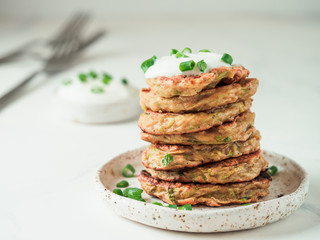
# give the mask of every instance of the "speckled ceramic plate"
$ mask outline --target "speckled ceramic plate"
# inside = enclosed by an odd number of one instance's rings
[[[266,151],[262,152],[271,165],[276,165],[280,171],[273,178],[270,189],[270,194],[266,197],[262,198],[259,202],[248,205],[233,205],[222,207],[216,207],[194,206],[192,211],[178,210],[151,204],[151,202],[156,201],[161,202],[161,200],[151,197],[143,192],[143,198],[146,199],[146,203],[119,196],[111,192],[116,187],[116,183],[124,179],[120,172],[128,162],[133,165],[137,175],[143,168],[141,161],[141,157],[142,151],[146,148],[140,148],[120,155],[114,158],[102,167],[98,172],[96,178],[96,182],[103,199],[106,203],[116,214],[134,221],[155,227],[170,230],[189,232],[222,232],[249,229],[259,227],[279,220],[291,214],[301,206],[307,195],[309,182],[306,172],[294,161],[278,154]],[[136,177],[132,178],[126,178],[131,187],[141,187]]]

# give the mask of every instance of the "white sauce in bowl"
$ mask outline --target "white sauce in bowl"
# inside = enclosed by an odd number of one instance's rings
[[[112,79],[108,84],[104,84],[99,76],[97,79],[88,78],[86,82],[81,82],[79,79],[69,80],[61,84],[55,94],[53,102],[55,113],[62,118],[65,119],[77,122],[86,123],[107,123],[121,121],[132,118],[140,113],[139,100],[139,91],[135,88],[129,85],[125,85],[117,79]]]
[[[107,103],[112,104],[116,102],[121,101],[128,98],[130,93],[129,92],[129,88],[125,85],[120,82],[112,79],[108,85],[102,83],[101,79],[95,79],[93,80],[89,80],[85,83],[78,80],[73,80],[71,84],[67,85],[61,85],[58,90],[57,93],[58,96],[67,100],[74,101],[85,105],[96,104],[103,104]],[[94,89],[100,89],[104,91],[100,93],[93,93]]]
[[[224,66],[230,66],[230,64],[226,63],[221,60],[222,55],[220,54],[208,52],[201,52],[194,54],[184,53],[190,57],[186,58],[178,58],[174,55],[170,56],[165,56],[155,60],[155,64],[148,69],[145,74],[145,78],[154,78],[162,76],[171,77],[177,75],[198,75],[202,73],[199,69],[195,66],[193,70],[189,71],[181,72],[179,68],[180,63],[183,62],[192,60],[196,63],[202,60],[206,61],[207,67],[205,72],[209,72],[211,69]]]

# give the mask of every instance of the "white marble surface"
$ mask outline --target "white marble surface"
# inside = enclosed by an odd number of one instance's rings
[[[217,15],[193,16],[189,18],[172,17],[152,18],[137,17],[133,19],[101,19],[96,21],[96,25],[105,27],[109,32],[109,36],[92,48],[79,61],[79,65],[67,72],[49,80],[44,77],[38,77],[21,98],[0,113],[0,239],[142,239],[210,239],[214,238],[227,239],[253,239],[257,238],[288,239],[316,239],[320,233],[320,129],[319,125],[320,113],[319,45],[320,39],[320,18],[245,15],[240,14],[226,17]],[[300,163],[310,174],[310,194],[302,208],[286,219],[259,229],[221,234],[190,234],[158,230],[119,217],[103,205],[94,187],[95,170],[112,157],[124,151],[145,145],[140,139],[136,119],[118,124],[89,126],[60,121],[52,116],[50,103],[53,91],[64,77],[84,69],[104,69],[117,76],[127,76],[132,83],[139,87],[144,86],[143,74],[139,67],[141,61],[154,55],[167,55],[172,47],[181,49],[187,46],[196,49],[208,48],[218,52],[228,52],[238,61],[251,70],[252,74],[260,79],[260,87],[254,102],[254,110],[257,116],[256,125],[263,135],[262,144],[263,148],[286,155]],[[54,21],[28,20],[0,20],[0,54],[17,45],[35,37],[44,36],[52,32],[58,23]],[[38,65],[33,61],[24,61],[14,64],[0,65],[0,91],[3,92]]]

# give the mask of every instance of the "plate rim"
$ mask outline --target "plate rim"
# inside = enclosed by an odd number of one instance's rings
[[[231,214],[234,212],[241,212],[245,211],[249,208],[254,208],[260,205],[271,205],[279,200],[279,198],[275,198],[267,200],[260,202],[252,203],[249,205],[245,205],[226,208],[212,207],[207,207],[202,211],[192,211],[182,210],[167,208],[150,203],[146,202],[142,202],[120,196],[114,193],[109,189],[103,185],[100,176],[104,168],[110,163],[116,159],[131,152],[140,151],[144,150],[148,146],[142,146],[122,153],[115,156],[98,168],[96,172],[95,179],[96,187],[102,195],[103,199],[106,200],[106,194],[111,195],[114,200],[119,202],[125,204],[129,201],[133,205],[142,207],[147,206],[148,208],[156,211],[160,209],[163,212],[173,213],[174,212],[188,212],[188,215],[191,215],[195,217],[213,215],[217,216],[220,215]],[[279,158],[284,158],[292,164],[302,172],[301,179],[299,185],[294,192],[291,193],[280,198],[282,202],[290,201],[298,195],[301,191],[305,192],[305,196],[301,202],[300,207],[304,201],[308,193],[309,187],[309,175],[303,167],[292,159],[284,155],[271,151],[265,149],[261,149],[263,154],[267,154],[275,156]],[[146,225],[156,227],[162,229],[166,229],[163,228],[135,220],[132,220]],[[169,228],[165,230],[174,230]],[[194,231],[183,231],[185,232],[192,232]],[[182,231],[184,230],[175,230],[178,231]],[[227,232],[225,231],[218,231],[221,232]],[[127,218],[129,217],[121,216]]]

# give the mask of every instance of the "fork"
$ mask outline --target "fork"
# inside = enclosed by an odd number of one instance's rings
[[[61,29],[56,36],[47,42],[44,43],[48,45],[48,46],[52,48],[61,43],[64,41],[68,41],[71,36],[75,37],[73,38],[78,38],[81,31],[85,25],[89,20],[89,15],[85,12],[80,12],[75,14],[66,22],[66,23]],[[40,42],[40,40],[33,40],[23,45],[2,57],[0,57],[0,64],[3,63],[11,61],[18,57],[22,54],[24,53],[33,46]]]
[[[4,108],[13,98],[16,94],[20,92],[26,84],[30,82],[34,77],[41,73],[43,73],[49,76],[64,70],[69,67],[69,66],[76,55],[77,49],[78,51],[79,46],[77,42],[74,38],[70,37],[70,38],[64,41],[57,44],[56,45],[50,58],[46,62],[44,66],[30,75],[21,82],[11,90],[1,97],[0,98],[0,110]]]

